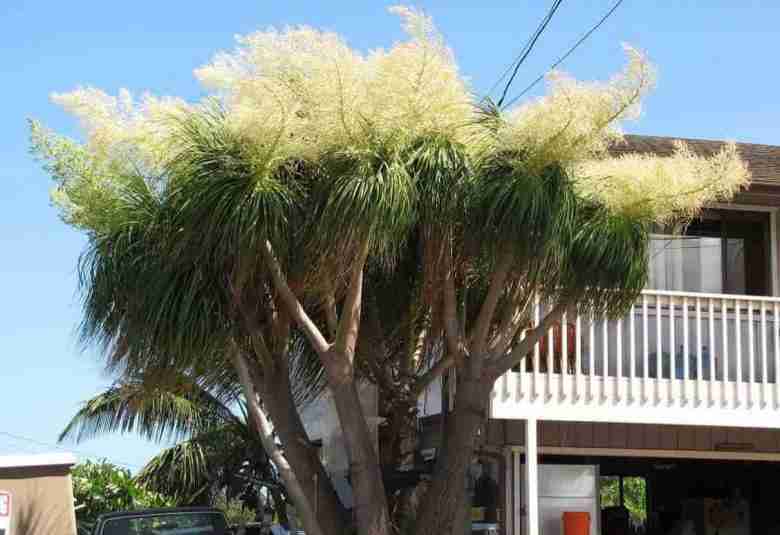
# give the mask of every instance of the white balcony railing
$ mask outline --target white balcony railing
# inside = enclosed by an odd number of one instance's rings
[[[534,354],[520,368],[506,374],[495,383],[490,414],[496,418],[534,418],[557,420],[691,424],[780,428],[780,299],[767,297],[655,291],[647,290],[628,315],[619,320],[585,317],[563,318],[562,324],[551,330],[544,344],[537,344]],[[537,316],[545,306],[539,305]]]

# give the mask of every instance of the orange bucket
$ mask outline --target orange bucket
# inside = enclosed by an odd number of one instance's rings
[[[590,535],[590,514],[587,512],[564,512],[562,516],[563,530],[564,535]]]

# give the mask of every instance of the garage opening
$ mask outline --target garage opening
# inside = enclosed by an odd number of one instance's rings
[[[780,479],[780,463],[752,461],[626,458],[557,456],[543,455],[539,462],[546,464],[585,465],[598,466],[598,490],[600,514],[600,531],[602,535],[769,535],[780,534],[780,508],[777,501],[777,490]]]

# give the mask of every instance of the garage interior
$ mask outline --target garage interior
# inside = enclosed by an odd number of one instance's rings
[[[780,478],[780,464],[762,461],[717,460],[672,458],[605,457],[541,455],[540,465],[594,466],[598,475],[598,490],[600,517],[596,522],[602,535],[773,535],[780,534],[780,503],[778,499],[778,482]],[[550,524],[542,526],[542,534],[547,535],[555,528]]]

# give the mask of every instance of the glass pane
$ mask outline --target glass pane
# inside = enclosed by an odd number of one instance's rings
[[[745,244],[745,240],[740,238],[728,238],[726,241],[726,256],[727,290],[729,293],[742,294],[746,294]]]
[[[619,476],[602,476],[600,479],[600,494],[601,508],[603,509],[620,506],[620,489],[619,491],[620,480]]]
[[[639,477],[626,477],[623,479],[624,493],[624,504],[630,515],[631,520],[634,525],[644,525],[647,517],[646,492],[646,482],[645,478]]]
[[[648,287],[652,289],[680,291],[719,293],[723,292],[722,241],[719,237],[684,236],[665,234],[653,234],[651,237]]]
[[[105,522],[102,535],[226,535],[227,531],[223,516],[211,513],[189,512],[184,513],[152,514],[135,517],[111,519]]]

